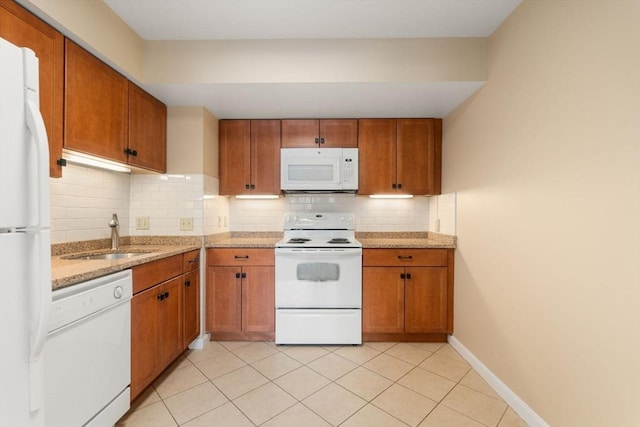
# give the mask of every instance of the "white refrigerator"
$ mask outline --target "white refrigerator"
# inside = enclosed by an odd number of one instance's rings
[[[48,143],[44,123],[39,111],[38,59],[31,50],[17,47],[0,37],[0,338],[0,427],[44,427],[43,400],[43,349],[47,334],[47,326],[51,304],[51,280]]]

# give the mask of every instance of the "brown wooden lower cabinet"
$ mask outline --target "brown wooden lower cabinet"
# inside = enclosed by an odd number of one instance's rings
[[[135,399],[170,364],[186,349],[190,342],[199,335],[199,249],[137,266],[132,269],[134,293],[131,304],[131,400]]]
[[[238,249],[215,248],[207,250],[206,294],[206,330],[211,333],[211,339],[220,340],[273,340],[275,332],[275,284],[274,253],[273,249]]]
[[[453,249],[363,249],[363,341],[446,341],[448,334],[453,332]]]

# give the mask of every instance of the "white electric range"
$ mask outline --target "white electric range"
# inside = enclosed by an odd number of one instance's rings
[[[276,324],[275,344],[362,344],[362,244],[355,239],[355,215],[351,213],[331,213],[305,212],[285,214],[284,238],[276,244],[275,257],[276,282],[275,287]]]

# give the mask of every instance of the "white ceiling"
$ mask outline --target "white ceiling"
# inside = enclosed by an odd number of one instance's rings
[[[522,0],[102,0],[142,38],[148,40],[277,39],[380,38],[464,37],[488,37],[504,20]],[[204,105],[219,118],[340,117],[443,117],[481,86],[483,82],[451,82],[433,83],[418,82],[412,83],[299,84],[200,84],[150,85],[144,86],[169,105]]]

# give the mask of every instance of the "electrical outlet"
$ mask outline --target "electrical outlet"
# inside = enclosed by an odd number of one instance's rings
[[[180,230],[183,231],[192,231],[193,229],[193,218],[191,217],[184,217],[180,218]]]
[[[436,232],[440,232],[440,219],[436,219],[435,224],[435,230]]]
[[[139,230],[147,230],[150,228],[149,223],[150,225],[150,221],[148,216],[143,216],[145,217],[136,217],[136,229]]]

